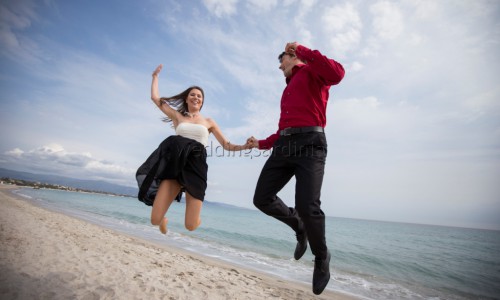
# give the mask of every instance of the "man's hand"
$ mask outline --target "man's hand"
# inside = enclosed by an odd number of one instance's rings
[[[285,48],[285,52],[291,54],[295,56],[295,54],[296,48],[300,45],[296,42],[290,42],[286,44]]]
[[[259,147],[259,143],[257,139],[255,137],[251,136],[251,137],[247,139],[247,145],[248,143],[251,147],[252,148],[257,148]]]

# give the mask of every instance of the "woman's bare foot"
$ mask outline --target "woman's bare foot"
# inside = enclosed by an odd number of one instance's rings
[[[159,228],[161,232],[161,233],[166,234],[167,232],[167,228],[168,220],[165,216],[159,226]]]

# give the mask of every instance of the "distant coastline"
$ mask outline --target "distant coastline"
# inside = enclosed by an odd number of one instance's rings
[[[10,185],[14,185],[22,187],[30,187],[34,189],[48,189],[68,191],[76,192],[80,192],[101,194],[117,196],[126,197],[132,197],[131,195],[114,193],[105,191],[93,190],[78,188],[67,186],[56,184],[45,183],[37,181],[31,181],[6,177],[2,177],[0,180],[0,184]]]

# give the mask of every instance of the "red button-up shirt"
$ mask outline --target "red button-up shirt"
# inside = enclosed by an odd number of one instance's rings
[[[326,111],[330,87],[337,84],[343,79],[345,72],[343,66],[334,60],[330,59],[323,55],[318,51],[309,49],[303,46],[299,45],[296,49],[295,53],[298,58],[307,63],[296,65],[292,70],[292,75],[286,79],[287,85],[283,92],[281,100],[281,113],[277,132],[263,140],[259,140],[259,149],[270,149],[279,137],[279,131],[289,127],[326,126]]]

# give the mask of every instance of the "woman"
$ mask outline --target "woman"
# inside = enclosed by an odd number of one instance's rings
[[[152,225],[158,225],[161,232],[166,235],[168,220],[165,216],[170,206],[175,199],[180,200],[180,195],[184,190],[186,201],[185,226],[190,232],[194,230],[201,224],[200,213],[205,194],[208,168],[206,161],[206,147],[209,134],[212,133],[225,150],[236,151],[250,149],[250,144],[240,145],[231,144],[224,136],[216,123],[213,119],[203,117],[200,112],[204,101],[204,91],[198,87],[190,87],[178,95],[166,98],[160,98],[158,88],[158,76],[162,68],[161,63],[152,73],[151,99],[166,116],[164,121],[172,122],[177,134],[165,139],[138,170],[136,176],[139,186],[139,199],[148,205],[152,205],[151,221]]]

